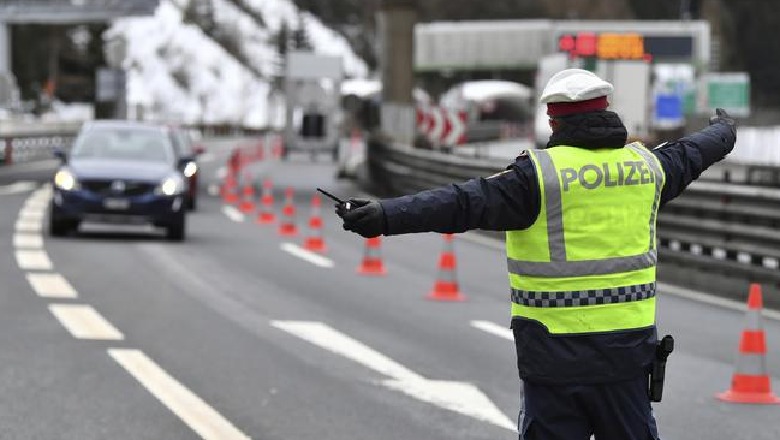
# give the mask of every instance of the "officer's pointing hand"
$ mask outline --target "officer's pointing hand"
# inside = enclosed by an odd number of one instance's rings
[[[720,108],[716,108],[716,115],[710,118],[709,121],[710,125],[718,123],[722,123],[728,126],[736,137],[736,122],[724,109]]]
[[[349,208],[343,204],[336,204],[336,213],[344,220],[343,229],[354,232],[366,238],[377,237],[385,232],[385,218],[382,206],[378,201],[367,200],[363,199],[350,199],[347,203],[349,204]]]

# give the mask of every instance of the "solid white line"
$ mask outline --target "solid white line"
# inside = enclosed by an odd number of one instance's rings
[[[16,250],[15,254],[18,266],[24,270],[50,270],[53,266],[47,254],[42,250]]]
[[[74,288],[70,285],[66,279],[59,274],[53,273],[27,273],[27,278],[33,289],[39,296],[50,298],[77,298],[77,293]]]
[[[490,321],[474,320],[470,322],[471,326],[481,330],[511,341],[515,340],[511,329],[498,325]]]
[[[657,289],[660,295],[668,294],[699,302],[721,307],[737,311],[745,312],[747,308],[746,302],[741,302],[726,298],[711,295],[701,292],[665,283],[657,282]],[[760,311],[762,316],[770,319],[780,321],[780,311],[764,308]]]
[[[334,261],[315,253],[302,248],[299,246],[292,243],[282,243],[280,246],[281,249],[295,256],[320,267],[327,268],[334,268]]]
[[[237,210],[235,207],[227,205],[222,206],[222,212],[230,219],[235,222],[243,222],[245,218],[244,214]]]
[[[7,195],[20,193],[29,191],[33,189],[37,186],[35,182],[27,181],[20,181],[12,184],[0,186],[0,195]]]
[[[110,340],[121,340],[125,337],[116,328],[91,307],[86,305],[68,304],[52,304],[48,306],[52,313],[71,334],[74,338],[81,339]]]
[[[250,439],[247,435],[242,432],[210,406],[170,375],[141,351],[129,349],[109,349],[108,354],[125,369],[153,395],[196,433],[202,438],[208,440],[219,440]]]
[[[39,249],[43,248],[43,237],[39,234],[35,234],[15,233],[13,237],[13,243],[16,248],[33,249]]]
[[[23,220],[21,219],[16,221],[15,228],[16,232],[38,232],[42,231],[42,221],[37,221]]]

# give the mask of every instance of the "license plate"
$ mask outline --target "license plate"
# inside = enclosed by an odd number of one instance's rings
[[[106,209],[117,210],[125,210],[129,208],[130,204],[129,199],[117,198],[109,198],[104,200],[104,206]]]

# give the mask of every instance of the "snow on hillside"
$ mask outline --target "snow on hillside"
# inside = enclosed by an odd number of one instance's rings
[[[284,21],[294,30],[298,22],[298,11],[290,0],[243,0],[261,14],[268,28],[258,27],[251,18],[225,0],[214,0],[215,18],[220,28],[238,32],[243,52],[248,55],[253,69],[261,74],[261,79],[233,58],[195,25],[182,23],[182,8],[190,0],[162,0],[154,17],[118,19],[106,33],[106,39],[123,38],[126,42],[126,54],[123,66],[128,72],[128,104],[131,117],[147,119],[213,123],[230,122],[259,127],[280,126],[282,109],[271,92],[270,79],[278,68],[279,58],[271,37],[277,33]],[[366,66],[352,51],[344,38],[324,27],[321,22],[309,14],[302,14],[307,33],[316,52],[343,55],[347,75],[360,77],[366,74]]]
[[[334,31],[324,26],[322,22],[310,13],[304,12],[300,14],[303,19],[303,24],[315,52],[323,54],[343,56],[345,72],[348,76],[362,78],[367,76],[368,70],[365,62],[354,53],[346,39]],[[285,22],[292,29],[296,29],[298,25],[299,10],[294,4],[292,0],[244,0],[247,5],[255,11],[261,13],[270,31],[276,34]]]

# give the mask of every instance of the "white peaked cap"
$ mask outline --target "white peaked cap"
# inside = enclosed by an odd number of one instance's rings
[[[580,69],[568,69],[556,73],[548,82],[542,93],[540,103],[574,102],[585,101],[603,96],[607,96],[613,92],[613,85],[589,71]]]

